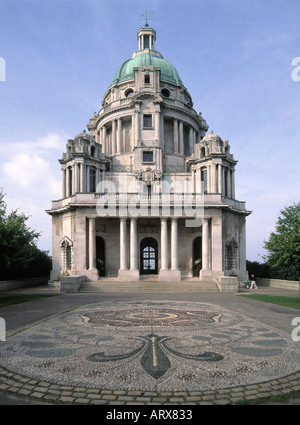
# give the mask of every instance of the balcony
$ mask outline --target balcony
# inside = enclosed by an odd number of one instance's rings
[[[176,208],[185,207],[196,208],[200,207],[209,208],[220,208],[246,214],[250,213],[246,209],[245,202],[232,199],[225,197],[220,194],[212,194],[186,193],[130,193],[114,192],[112,193],[77,193],[67,198],[53,201],[51,210],[46,210],[50,214],[61,213],[75,208],[86,207],[95,207],[101,205],[114,206],[120,208],[130,205],[140,204],[141,207],[165,207]]]

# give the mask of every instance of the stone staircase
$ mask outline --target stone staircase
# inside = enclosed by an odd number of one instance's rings
[[[122,293],[220,293],[216,283],[210,282],[200,282],[198,278],[188,278],[184,279],[180,282],[172,283],[159,281],[159,276],[142,276],[139,282],[128,283],[126,282],[119,282],[117,277],[104,278],[99,280],[96,282],[86,282],[82,283],[79,292]]]

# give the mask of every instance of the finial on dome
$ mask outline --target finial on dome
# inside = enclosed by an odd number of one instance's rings
[[[145,9],[145,13],[141,15],[141,16],[145,18],[146,21],[144,27],[148,27],[149,26],[148,23],[148,15],[150,15],[154,12],[150,12],[146,10]]]
[[[146,23],[143,27],[139,29],[137,35],[139,43],[139,51],[148,49],[151,50],[155,50],[156,31],[148,26],[147,18],[147,14],[151,13],[153,12],[147,12],[147,10],[143,16],[146,15]]]

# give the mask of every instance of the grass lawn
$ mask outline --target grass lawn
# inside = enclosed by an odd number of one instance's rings
[[[16,304],[25,302],[53,296],[60,295],[58,294],[14,294],[16,295],[11,294],[7,295],[3,294],[0,294],[0,308]]]
[[[253,294],[249,295],[239,295],[241,296],[256,300],[274,304],[286,307],[288,307],[300,310],[300,298],[287,296],[275,295],[256,294]]]

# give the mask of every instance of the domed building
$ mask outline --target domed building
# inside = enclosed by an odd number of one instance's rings
[[[236,276],[240,280],[247,279],[245,245],[245,221],[248,214],[244,203],[235,199],[235,167],[237,163],[230,151],[229,143],[211,131],[208,135],[208,126],[202,115],[194,110],[192,98],[174,66],[155,49],[156,31],[146,25],[137,32],[138,50],[119,67],[103,98],[101,109],[91,118],[85,130],[67,142],[66,151],[60,161],[62,169],[62,199],[52,202],[52,208],[47,211],[52,217],[53,229],[53,266],[50,281],[60,281],[67,275],[70,281],[83,280],[94,282],[110,278],[113,286],[114,279],[123,282],[142,282],[144,274],[163,282],[177,282],[193,278],[200,282],[216,282],[220,285],[229,281],[227,277]]]

